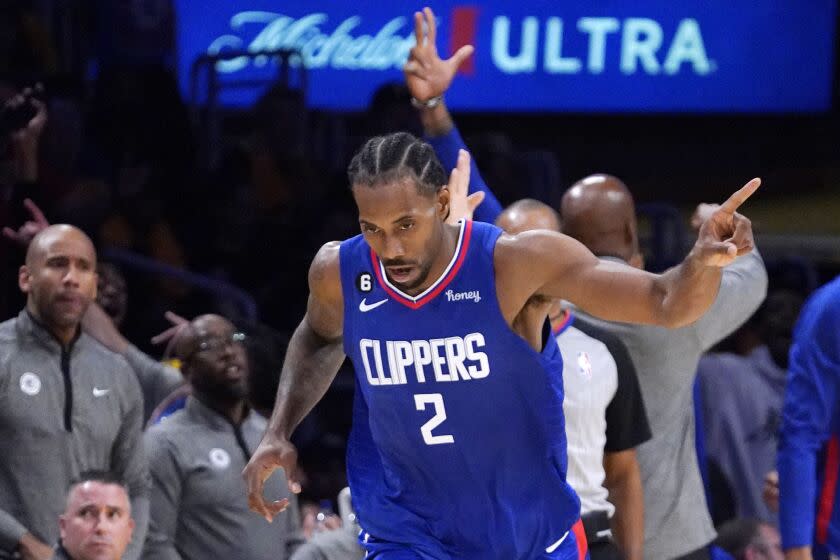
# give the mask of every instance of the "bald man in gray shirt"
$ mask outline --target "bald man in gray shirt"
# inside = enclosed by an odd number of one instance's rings
[[[709,547],[715,533],[707,507],[695,450],[695,422],[693,410],[693,384],[701,355],[747,320],[759,306],[766,294],[767,276],[761,257],[755,250],[736,260],[724,269],[717,297],[712,307],[696,323],[677,329],[607,322],[586,316],[596,325],[618,336],[625,344],[637,371],[653,437],[636,449],[644,488],[645,518],[645,558],[664,560],[677,558],[689,560],[709,558]],[[633,199],[625,186],[617,178],[596,174],[579,182],[564,195],[562,207],[563,232],[582,241],[595,255],[619,260],[641,267]],[[701,205],[693,222],[700,223],[718,207],[714,205]]]
[[[0,323],[0,504],[0,558],[15,554],[25,558],[48,558],[59,536],[58,517],[62,511],[68,487],[85,470],[107,470],[115,472],[128,485],[136,524],[134,539],[124,557],[131,560],[138,558],[145,533],[148,511],[149,475],[141,437],[143,403],[139,385],[125,360],[113,353],[80,330],[81,319],[96,294],[96,252],[90,239],[76,227],[58,224],[44,229],[32,240],[19,279],[20,288],[27,296],[27,306],[16,318]]]

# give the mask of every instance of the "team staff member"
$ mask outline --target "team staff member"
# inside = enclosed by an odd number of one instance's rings
[[[290,496],[293,511],[269,525],[249,510],[244,482],[240,474],[265,431],[266,420],[250,409],[246,401],[249,371],[243,335],[237,332],[229,321],[217,315],[204,315],[192,320],[177,337],[176,353],[182,364],[182,370],[193,390],[184,407],[148,430],[145,436],[148,449],[153,485],[151,497],[151,521],[143,560],[203,560],[212,558],[254,560],[287,560],[301,540],[300,521],[296,496]],[[286,480],[279,475],[269,481],[271,493],[285,492]]]
[[[143,400],[137,380],[124,359],[111,352],[81,331],[79,322],[96,294],[96,255],[92,242],[83,232],[71,226],[57,225],[46,228],[32,240],[19,275],[19,287],[27,297],[26,308],[15,318],[0,324],[0,457],[0,550],[29,559],[47,559],[59,537],[56,520],[61,513],[68,487],[83,471],[113,471],[128,484],[136,526],[134,537],[125,558],[138,559],[147,526],[149,478],[141,435]]]
[[[92,472],[83,474],[71,488],[68,495],[64,514],[59,518],[61,541],[52,560],[121,560],[130,540],[135,524],[131,516],[131,509],[127,490],[118,478],[109,473]]]

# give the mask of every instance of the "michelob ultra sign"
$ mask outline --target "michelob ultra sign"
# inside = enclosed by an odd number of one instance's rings
[[[439,1],[430,3],[438,19],[438,49],[446,57],[463,44],[474,44],[477,52],[465,63],[446,98],[451,108],[470,111],[682,112],[818,112],[830,109],[837,0],[756,0],[736,2],[729,0],[586,0],[487,0],[471,3]],[[412,13],[424,4],[367,0],[316,0],[298,1],[268,0],[180,0],[177,4],[179,74],[185,94],[189,89],[190,66],[197,56],[207,53],[285,48],[300,51],[309,76],[308,104],[324,109],[363,110],[375,90],[386,82],[402,80],[401,69],[414,42]],[[221,82],[271,76],[276,72],[270,59],[241,57],[217,62]],[[244,89],[225,90],[220,98],[225,105],[240,106],[254,102],[257,93]]]

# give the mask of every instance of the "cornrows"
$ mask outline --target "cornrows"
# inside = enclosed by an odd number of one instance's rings
[[[348,176],[351,187],[358,185],[373,187],[405,179],[413,179],[416,183],[419,191],[426,194],[433,194],[447,183],[447,176],[432,147],[427,143],[406,132],[400,132],[372,138],[356,153],[348,167]]]

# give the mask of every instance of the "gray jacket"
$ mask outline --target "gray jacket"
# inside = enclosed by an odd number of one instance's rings
[[[157,406],[176,389],[184,384],[184,379],[180,371],[154,359],[131,344],[123,355],[135,373],[143,393],[144,407],[143,417],[146,422]]]
[[[267,421],[252,411],[238,427],[191,395],[185,407],[148,429],[145,435],[153,481],[151,500],[151,520],[143,558],[147,560],[204,560],[210,558],[252,560],[287,560],[301,540],[299,511],[296,497],[289,494],[282,470],[276,472],[266,483],[265,495],[277,499],[288,496],[291,505],[270,523],[248,508],[247,489],[241,473],[265,432]]]
[[[150,482],[141,433],[143,408],[142,396],[135,375],[124,360],[82,332],[65,352],[57,339],[23,310],[18,317],[0,324],[0,457],[0,550],[12,551],[27,530],[46,544],[56,543],[59,535],[58,518],[63,511],[68,487],[82,472],[92,470],[111,470],[121,477],[129,489],[136,526],[132,542],[124,557],[128,560],[138,559],[144,541],[148,519],[148,497]]]
[[[767,275],[762,259],[756,250],[739,258],[724,269],[717,297],[710,309],[696,323],[677,329],[669,329],[655,326],[605,322],[592,318],[595,324],[615,334],[625,343],[636,369],[653,436],[651,440],[639,446],[637,452],[644,492],[645,518],[645,557],[657,560],[679,557],[709,544],[716,536],[707,507],[695,449],[695,421],[693,403],[693,386],[701,355],[747,320],[763,301],[767,288]]]

